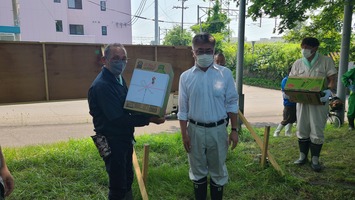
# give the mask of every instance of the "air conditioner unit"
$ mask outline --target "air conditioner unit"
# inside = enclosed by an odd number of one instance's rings
[[[15,35],[10,33],[0,33],[0,41],[15,41]]]

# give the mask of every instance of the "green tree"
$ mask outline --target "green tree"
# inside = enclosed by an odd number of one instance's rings
[[[192,33],[185,30],[182,32],[181,26],[177,26],[179,25],[175,26],[166,34],[166,35],[163,42],[163,45],[170,45],[177,46],[182,45],[187,46],[191,45],[192,37]]]
[[[311,36],[315,37],[319,39],[321,43],[320,48],[321,53],[326,54],[333,52],[339,51],[341,42],[341,28],[343,17],[342,9],[334,7],[338,9],[330,9],[330,7],[325,7],[319,14],[310,16],[311,22],[307,25],[305,22],[301,23],[291,30],[286,32],[286,36],[285,34],[284,38],[286,41],[299,43],[304,37]],[[334,16],[328,19],[327,20],[327,16]]]
[[[216,0],[214,6],[210,9],[208,10],[206,22],[201,22],[201,28],[199,24],[191,26],[191,30],[195,33],[204,32],[207,32],[213,34],[217,33],[221,33],[225,36],[229,35],[228,25],[230,22],[230,20],[227,15],[223,12],[222,11],[220,1]]]
[[[340,52],[341,36],[341,32],[344,15],[343,11],[345,3],[349,1],[341,0],[301,0],[297,1],[275,0],[249,0],[252,4],[248,9],[248,13],[254,21],[259,17],[266,15],[270,17],[279,17],[281,20],[277,30],[279,33],[286,32],[284,39],[289,42],[294,42],[299,43],[304,37],[311,36],[318,38],[321,42],[320,47],[320,52],[324,54],[328,54],[331,52]],[[355,3],[355,0],[350,0],[351,5]]]
[[[198,24],[191,26],[191,30],[196,34],[202,32],[207,32],[213,35],[216,40],[216,42],[215,51],[223,53],[223,46],[222,44],[227,41],[227,38],[229,38],[230,32],[228,28],[228,24],[230,23],[230,19],[228,17],[222,10],[219,0],[216,0],[214,6],[208,11],[207,16],[206,22],[201,22],[201,24]]]
[[[297,1],[279,0],[250,0],[251,4],[248,8],[248,15],[250,15],[253,20],[265,15],[272,17],[279,17],[281,20],[279,24],[278,31],[280,34],[286,30],[290,30],[296,27],[299,22],[303,22],[311,18],[309,17],[313,15],[312,11],[319,9],[326,11],[322,19],[324,24],[330,24],[334,25],[333,23],[336,17],[334,13],[342,12],[344,5],[345,1],[343,0],[301,0]],[[351,0],[351,4],[355,2],[355,0]]]

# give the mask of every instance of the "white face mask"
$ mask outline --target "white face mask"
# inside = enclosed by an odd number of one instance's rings
[[[311,50],[309,49],[303,49],[301,50],[303,57],[308,58],[312,56]]]
[[[199,66],[199,67],[206,68],[210,66],[214,61],[214,57],[213,54],[209,55],[210,54],[204,54],[200,55],[197,55],[196,58],[197,60],[196,61]]]

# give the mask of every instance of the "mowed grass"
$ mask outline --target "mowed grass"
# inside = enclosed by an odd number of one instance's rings
[[[296,136],[275,138],[270,135],[269,144],[269,149],[286,175],[282,176],[269,164],[265,169],[261,168],[258,156],[261,152],[247,130],[243,128],[243,133],[240,137],[240,142],[236,149],[228,153],[227,163],[230,179],[228,185],[226,185],[224,199],[236,200],[262,199],[355,199],[355,164],[354,160],[355,148],[355,132],[348,132],[346,126],[339,129],[334,129],[327,127],[325,135],[326,139],[321,155],[321,161],[324,168],[321,173],[313,172],[308,164],[301,166],[296,166],[291,163],[298,157],[298,145]],[[55,199],[59,200],[102,199],[107,199],[108,181],[104,165],[91,139],[91,138],[73,140],[47,145],[22,147],[18,148],[3,148],[8,165],[15,179],[15,190],[8,199],[13,200]],[[187,155],[183,148],[180,133],[160,134],[138,136],[135,148],[140,164],[142,163],[144,145],[149,143],[149,163],[147,183],[146,187],[150,199],[175,200],[194,199],[192,184],[188,176],[188,168]],[[133,186],[133,192],[136,200],[141,199],[136,177]],[[263,139],[264,128],[254,129],[259,136]],[[272,133],[275,128],[270,128]]]

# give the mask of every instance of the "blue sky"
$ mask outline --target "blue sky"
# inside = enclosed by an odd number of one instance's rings
[[[149,44],[154,38],[155,25],[153,20],[155,16],[154,10],[155,5],[154,0],[133,0],[131,3],[131,12],[133,16],[138,9],[141,3],[145,1],[144,7],[138,15],[147,19],[139,19],[132,25],[133,40],[133,44]],[[165,33],[175,25],[181,25],[182,13],[182,9],[172,8],[176,6],[182,7],[182,0],[158,0],[158,10],[159,20],[165,21],[159,23],[161,39],[164,37]],[[260,21],[254,22],[251,19],[247,18],[245,28],[245,36],[247,37],[247,41],[257,41],[261,38],[269,38],[273,36],[281,36],[273,33],[272,32],[275,25],[275,19],[262,18],[260,28]],[[203,7],[207,7],[212,4],[208,1],[204,2],[203,0],[188,0],[184,2],[184,7],[189,7],[184,10],[184,29],[189,30],[190,26],[197,23],[197,6]],[[233,31],[233,37],[237,37],[238,31],[238,12],[233,10],[231,17],[230,29]],[[229,9],[239,10],[234,2],[230,2]],[[203,22],[205,19],[204,12],[200,7],[199,17],[201,17]],[[228,7],[225,0],[222,2],[223,8],[227,9]]]

